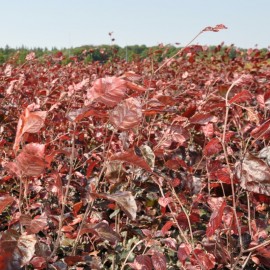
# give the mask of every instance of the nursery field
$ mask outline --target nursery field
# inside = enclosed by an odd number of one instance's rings
[[[159,61],[157,56],[165,53],[166,47],[150,53],[147,58],[127,62],[116,57],[104,63],[96,62],[86,63],[73,57],[68,64],[63,64],[63,55],[59,53],[38,58],[32,53],[27,55],[25,63],[18,65],[13,58],[0,66],[0,147],[1,151],[0,192],[0,270],[33,269],[77,270],[88,269],[138,270],[209,269],[270,269],[270,219],[269,215],[270,189],[270,82],[270,53],[256,49],[238,50],[234,46],[224,47],[220,45],[210,53],[207,47],[195,45],[183,48],[172,58]]]

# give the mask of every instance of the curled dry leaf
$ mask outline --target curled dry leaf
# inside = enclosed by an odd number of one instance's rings
[[[87,97],[90,102],[95,101],[103,103],[109,107],[112,107],[118,104],[123,98],[125,94],[126,90],[126,81],[122,79],[115,77],[105,77],[107,78],[103,78],[97,79],[94,83],[94,84],[87,92]]]
[[[242,162],[238,162],[235,167],[236,173],[237,178],[241,181],[240,182],[241,187],[249,191],[270,196],[270,169],[268,165],[262,160],[248,153]]]
[[[95,197],[101,198],[109,200],[116,202],[121,209],[122,210],[123,210],[130,219],[135,220],[136,218],[137,209],[137,205],[135,200],[134,197],[131,192],[127,191],[123,191],[125,192],[119,192],[112,194],[107,194],[103,193],[99,194],[90,194],[93,195]]]
[[[142,116],[142,111],[141,104],[139,100],[140,99],[133,98],[129,98],[125,100],[114,109],[111,113],[110,117],[110,121],[117,129],[124,130],[128,130],[137,126],[138,126],[141,120]]]

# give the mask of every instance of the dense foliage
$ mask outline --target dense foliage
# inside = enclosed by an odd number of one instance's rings
[[[166,46],[142,59],[137,57],[129,61],[116,57],[103,63],[98,61],[88,63],[75,57],[67,64],[63,64],[64,55],[60,53],[36,58],[34,53],[27,54],[25,63],[19,65],[13,57],[0,66],[0,122],[1,171],[0,182],[0,268],[4,270],[25,269],[196,269],[230,269],[270,267],[270,227],[269,214],[270,181],[269,114],[270,90],[269,53],[253,49],[244,52],[231,47],[217,46],[210,56],[207,48],[197,45],[184,48],[173,58],[162,60],[154,56],[165,52]]]

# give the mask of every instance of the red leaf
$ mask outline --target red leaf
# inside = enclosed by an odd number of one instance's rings
[[[270,121],[268,121],[264,123],[252,130],[250,134],[251,134],[252,137],[256,139],[258,138],[262,139],[266,139],[269,138],[270,132]]]
[[[212,208],[213,209],[214,207],[214,210],[212,214],[211,215],[210,220],[207,227],[206,234],[207,237],[211,237],[219,227],[222,221],[223,212],[226,205],[226,201],[222,198],[211,198],[212,202],[214,200],[214,204],[213,202],[210,203],[213,203]]]
[[[177,256],[179,260],[181,263],[185,263],[186,259],[188,258],[190,254],[192,249],[191,250],[191,245],[187,245],[186,243],[181,243],[179,246],[177,253]]]
[[[151,256],[153,266],[155,270],[165,270],[167,269],[166,264],[166,259],[164,255],[165,254],[163,254],[159,252],[155,252],[152,256],[152,258]]]
[[[188,138],[189,140],[190,135],[188,131],[184,128],[180,126],[176,125],[174,125],[170,127],[169,134],[173,141],[179,143],[179,144],[183,144]]]
[[[215,119],[215,116],[211,115],[213,114],[207,113],[199,113],[197,114],[196,114],[192,117],[190,119],[190,123],[195,124],[203,125],[207,124]]]
[[[0,197],[0,215],[3,212],[6,207],[10,205],[14,202],[14,198],[12,196],[6,195],[4,195]]]
[[[163,226],[161,230],[164,235],[168,232],[173,225],[174,223],[171,221],[167,221],[164,226]]]
[[[128,130],[137,126],[138,126],[141,121],[142,117],[142,111],[141,104],[139,100],[135,98],[129,98],[125,100],[114,109],[111,113],[110,117],[110,121],[117,129],[124,130]]]
[[[91,233],[96,235],[103,239],[113,243],[119,241],[120,241],[121,238],[119,234],[114,231],[106,222],[101,222],[99,223],[94,225],[90,224],[85,224],[81,231],[81,235],[87,233]]]
[[[150,167],[146,161],[142,158],[138,156],[132,152],[121,152],[123,153],[118,153],[110,157],[110,160],[116,160],[130,163],[131,164],[139,167],[147,171],[152,172],[152,171]]]
[[[0,265],[2,270],[10,270],[21,269],[21,267],[29,263],[35,252],[35,246],[37,241],[35,235],[24,235],[20,236],[19,233],[14,230],[9,229],[3,232],[0,243]]]
[[[18,176],[39,176],[44,170],[47,166],[48,165],[46,161],[45,160],[45,145],[36,143],[32,143],[25,145],[22,151],[16,158],[14,162],[9,163],[5,166],[7,170],[8,170],[13,173],[14,173]]]
[[[209,270],[214,268],[215,266],[215,258],[212,253],[207,253],[203,250],[195,247],[194,252],[196,254],[196,258],[194,254],[192,254],[191,259],[190,258],[192,264],[196,266],[198,265],[202,265],[204,268],[205,269]]]
[[[78,213],[83,205],[83,202],[82,201],[75,203],[73,206],[73,213],[75,217],[76,217]]]
[[[45,258],[41,257],[35,257],[31,260],[30,264],[31,263],[35,269],[46,269],[46,266],[47,262]]]
[[[13,148],[16,154],[17,150],[18,152],[20,142],[23,134],[27,132],[28,133],[35,133],[37,132],[43,127],[44,123],[47,113],[46,111],[31,111],[35,109],[35,104],[30,104],[21,115],[18,122],[16,135],[14,144]]]
[[[130,71],[128,71],[124,73],[120,78],[125,78],[132,81],[136,81],[140,79],[141,79],[142,76],[135,73],[136,72]]]
[[[98,163],[99,162],[92,161],[90,162],[88,162],[88,164],[86,172],[86,176],[88,179],[91,175],[94,168]]]
[[[139,85],[132,82],[126,81],[126,86],[130,89],[140,93],[144,93],[147,89],[144,87]]]
[[[173,201],[174,200],[170,197],[166,198],[165,197],[161,197],[158,199],[158,203],[163,207],[166,207],[167,205]]]
[[[122,79],[115,77],[107,77],[105,78],[101,78],[96,80],[94,83],[93,87],[88,90],[87,94],[87,98],[88,98],[90,102],[93,101],[101,102],[110,107],[112,107],[118,104],[123,98],[125,94],[126,88],[126,81]]]
[[[250,154],[247,154],[241,164],[239,161],[236,165],[236,173],[237,177],[240,181],[240,183],[241,187],[249,191],[270,196],[270,169],[268,165],[262,160]]]
[[[47,217],[44,212],[42,215],[38,216],[36,216],[33,220],[30,215],[21,215],[20,220],[21,225],[25,227],[28,234],[35,234],[44,229],[47,225]]]
[[[182,115],[182,117],[190,118],[191,117],[195,114],[197,108],[195,104],[190,104],[192,105],[189,105],[187,109]]]
[[[146,255],[137,255],[133,263],[129,263],[130,267],[135,270],[152,270],[153,268],[153,266],[152,261],[150,257]]]
[[[213,140],[212,138],[204,148],[203,151],[204,155],[208,157],[212,155],[218,154],[222,149],[222,146],[218,138],[213,138]]]
[[[237,94],[229,100],[229,102],[230,104],[235,103],[239,103],[249,101],[252,99],[252,95],[249,90],[245,90],[241,91],[241,92]]]

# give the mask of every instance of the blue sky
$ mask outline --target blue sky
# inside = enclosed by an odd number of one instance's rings
[[[84,45],[93,45],[110,44],[109,32],[113,31],[113,35],[116,44],[122,46],[138,44],[144,44],[148,46],[156,45],[160,43],[169,44],[179,43],[183,46],[191,40],[199,31],[208,26],[214,26],[218,24],[225,24],[228,28],[217,33],[211,32],[206,32],[197,39],[193,44],[210,45],[217,45],[224,41],[226,45],[234,44],[238,47],[245,48],[254,48],[257,43],[260,48],[270,46],[270,0],[135,0],[34,0],[6,0],[0,2],[1,10],[0,23],[1,27],[0,42],[0,47],[8,46],[13,47],[19,47],[23,45],[29,48],[38,47],[45,47],[50,48],[54,46],[60,49],[64,47],[74,47]]]

